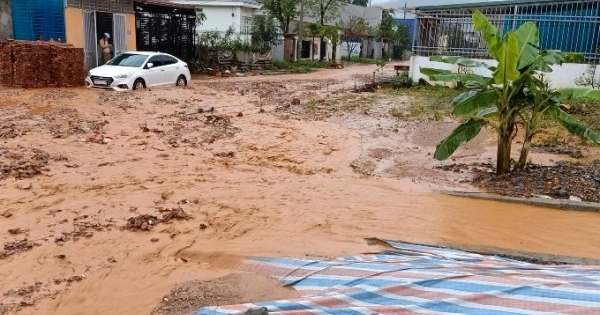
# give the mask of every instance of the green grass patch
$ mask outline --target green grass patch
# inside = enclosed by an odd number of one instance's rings
[[[585,124],[596,132],[600,132],[600,100],[596,99],[586,98],[582,98],[578,99],[570,100],[564,103],[570,108],[564,110],[579,121]]]
[[[579,98],[577,99],[563,101],[567,108],[563,108],[566,112],[579,122],[584,124],[600,134],[600,100],[588,98]],[[540,146],[558,146],[578,144],[581,145],[585,145],[589,143],[587,140],[580,139],[570,134],[559,126],[554,120],[548,117],[544,116],[541,122],[541,126],[543,130],[542,135],[544,136],[539,137],[538,144]]]
[[[305,60],[294,62],[277,60],[273,62],[273,68],[280,70],[285,70],[289,73],[308,73],[314,71],[315,69],[319,69],[328,68],[329,64],[326,62],[315,61]]]
[[[356,56],[343,56],[342,59],[343,61],[355,63],[366,64],[371,64],[375,65],[379,63],[381,61],[379,60],[373,59]]]
[[[460,89],[455,89],[442,86],[433,86],[415,86],[411,88],[407,88],[393,89],[389,90],[388,94],[394,96],[406,96],[410,97],[410,104],[407,112],[401,108],[391,108],[388,113],[393,117],[399,118],[407,116],[414,119],[423,120],[431,120],[440,121],[451,115],[451,111],[450,102],[464,90]]]

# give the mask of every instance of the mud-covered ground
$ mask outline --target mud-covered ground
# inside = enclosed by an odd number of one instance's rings
[[[413,117],[416,99],[409,94],[351,92],[375,69],[371,66],[358,66],[337,70],[323,70],[312,74],[194,80],[188,88],[171,88],[125,93],[82,89],[0,90],[0,295],[0,314],[147,314],[186,313],[195,308],[216,303],[233,303],[291,295],[247,275],[216,279],[234,273],[235,267],[249,255],[332,257],[374,251],[362,238],[373,237],[436,245],[463,246],[470,245],[600,259],[599,214],[569,212],[448,197],[432,193],[438,189],[473,190],[474,172],[439,170],[455,163],[492,163],[495,141],[485,132],[457,152],[454,161],[436,162],[431,156],[437,142],[457,125],[449,117]],[[545,165],[569,158],[556,153],[534,152],[531,161]],[[598,153],[583,148],[584,162]],[[208,294],[205,288],[214,286],[215,294]]]
[[[550,199],[568,199],[574,201],[600,202],[600,159],[588,163],[568,162],[561,160],[550,165],[529,164],[521,169],[515,169],[511,173],[499,176],[494,174],[494,165],[490,163],[483,164],[479,163],[468,164],[460,163],[435,167],[438,169],[459,174],[471,174],[471,179],[465,182],[472,183],[475,187],[487,192],[506,196],[525,197],[540,197]]]

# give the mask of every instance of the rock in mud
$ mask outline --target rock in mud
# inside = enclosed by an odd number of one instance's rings
[[[15,229],[8,229],[8,233],[12,235],[24,234],[25,233],[29,232],[29,230],[25,229],[17,228],[13,228]]]
[[[182,219],[187,220],[191,218],[191,216],[186,213],[183,209],[184,208],[178,207],[180,208],[166,209],[165,212],[168,212],[163,215],[161,222],[166,223],[168,223],[172,221],[177,219],[178,220]]]
[[[158,217],[146,214],[145,214],[137,216],[129,218],[127,221],[126,228],[133,230],[137,230],[148,231],[152,229],[158,222]]]
[[[0,147],[0,180],[10,177],[21,179],[31,178],[41,174],[45,171],[47,171],[47,167],[51,160],[50,154],[40,149],[25,149],[20,147],[12,148]]]
[[[227,158],[234,158],[235,156],[235,152],[231,151],[227,152],[220,152],[214,153],[215,158],[216,157]]]
[[[33,247],[39,245],[26,239],[23,239],[23,240],[11,242],[8,242],[4,244],[4,248],[0,253],[0,259],[3,259],[9,257],[18,253],[24,252],[32,249]]]

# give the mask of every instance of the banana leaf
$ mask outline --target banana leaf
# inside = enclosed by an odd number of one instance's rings
[[[452,155],[457,149],[460,145],[471,140],[477,136],[480,132],[482,127],[488,124],[486,120],[474,118],[470,118],[470,119],[459,126],[445,139],[440,142],[437,146],[434,154],[434,158],[441,161],[446,159]]]

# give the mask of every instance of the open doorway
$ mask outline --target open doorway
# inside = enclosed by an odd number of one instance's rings
[[[102,57],[102,50],[99,45],[99,41],[104,37],[104,33],[108,33],[110,35],[109,44],[113,45],[113,49],[111,49],[111,57],[114,57],[114,44],[113,13],[101,12],[95,11],[96,19],[96,30],[97,46],[98,44],[97,51],[97,65],[104,64]]]
[[[311,57],[311,41],[305,40],[302,41],[301,54],[300,58],[303,59],[310,59]]]
[[[126,26],[125,15],[121,14],[86,10],[84,13],[84,41],[85,63],[88,70],[103,64],[102,55],[102,51],[99,45],[100,39],[104,37],[104,33],[108,33],[110,36],[109,42],[112,46],[111,53],[111,58],[125,51],[127,46],[126,39]]]

